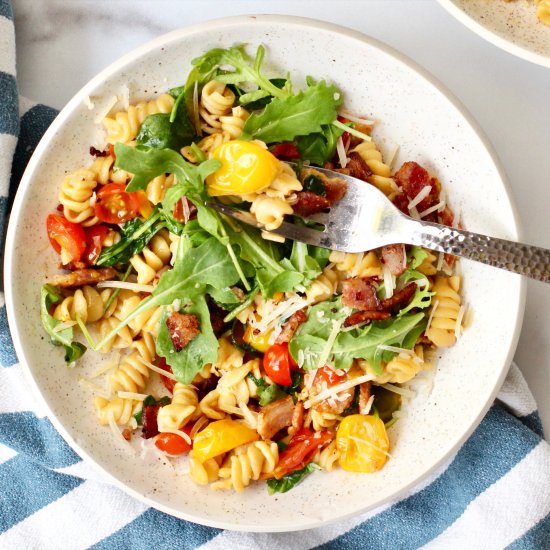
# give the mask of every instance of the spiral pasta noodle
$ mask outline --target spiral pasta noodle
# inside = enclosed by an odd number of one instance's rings
[[[351,151],[357,152],[365,162],[373,173],[367,180],[374,185],[386,195],[390,197],[398,192],[397,186],[391,176],[391,167],[383,162],[382,155],[373,141],[363,141]]]
[[[271,441],[258,441],[238,447],[227,456],[219,470],[219,476],[224,481],[219,481],[212,484],[211,488],[215,490],[221,490],[233,488],[236,492],[241,492],[254,480],[258,480],[262,474],[270,474],[275,468],[279,459],[277,443]]]
[[[210,458],[201,464],[196,459],[195,461],[192,450],[189,455],[189,469],[190,467],[189,475],[194,482],[200,485],[206,485],[218,479],[219,477],[219,460],[223,457]]]
[[[159,409],[157,419],[158,428],[160,432],[171,430],[178,430],[194,417],[199,410],[198,403],[197,390],[191,385],[187,385],[176,382],[174,386],[172,399],[171,403]]]
[[[279,161],[276,176],[275,177],[267,189],[263,193],[269,197],[272,197],[282,199],[288,199],[295,192],[302,190],[302,185],[291,166]]]
[[[144,248],[141,253],[137,254],[129,260],[137,273],[137,280],[138,284],[148,284],[155,278],[161,269],[169,264],[171,257],[170,245],[171,243],[166,230],[162,230],[154,236]]]
[[[163,174],[156,177],[148,183],[146,191],[147,197],[150,202],[155,205],[159,204],[164,198],[166,191],[175,184],[176,180],[173,174],[165,175],[167,174]]]
[[[284,220],[284,216],[294,213],[293,212],[291,205],[283,199],[275,197],[270,197],[264,194],[259,194],[251,204],[250,211],[255,217],[258,222],[264,226],[267,231],[271,231],[279,227]]]
[[[328,428],[331,428],[337,424],[341,417],[338,415],[332,413],[321,411],[315,408],[312,408],[305,420],[305,424],[309,426],[310,425],[313,427],[314,431],[321,431]]]
[[[539,20],[546,25],[550,25],[550,0],[535,0],[536,4],[536,14]]]
[[[225,131],[220,131],[206,136],[197,143],[198,148],[204,153],[207,158],[211,158],[212,151],[218,147],[218,146],[231,140],[232,138],[229,132]],[[198,159],[192,148],[189,146],[185,146],[180,151],[184,158],[190,162],[196,164]]]
[[[202,120],[201,128],[205,133],[210,134],[218,132],[222,130],[222,123],[219,116],[224,116],[229,114],[235,101],[235,95],[225,84],[214,80],[212,80],[205,84],[202,90],[199,108],[199,113]]]
[[[428,369],[430,365],[424,361],[423,347],[418,345],[414,348],[414,352],[408,353],[402,352],[397,354],[387,363],[383,365],[381,373],[376,373],[367,360],[358,360],[358,364],[366,374],[370,374],[374,375],[373,382],[377,384],[396,383],[401,384],[407,382],[416,376],[422,370]]]
[[[61,185],[59,196],[59,201],[63,207],[63,213],[66,219],[73,223],[79,223],[86,227],[94,225],[99,221],[95,214],[94,209],[90,201],[97,184],[94,173],[89,170],[81,169],[65,177]]]
[[[104,303],[98,291],[93,287],[87,285],[79,289],[75,290],[73,294],[63,299],[56,307],[53,314],[54,318],[61,321],[75,321],[77,316],[85,323],[92,323],[99,320],[104,315]]]
[[[223,115],[218,118],[221,124],[221,131],[227,133],[230,137],[230,139],[238,139],[242,133],[244,125],[250,114],[242,106],[232,107],[232,113],[227,115]]]
[[[131,320],[127,326],[131,331],[134,337],[142,332],[151,334],[157,336],[159,328],[159,324],[162,313],[162,307],[147,309]],[[117,307],[115,314],[118,319],[124,319],[134,311],[146,298],[142,298],[138,295],[131,291],[124,290],[119,293]]]
[[[432,300],[433,306],[432,316],[430,326],[426,331],[426,335],[432,343],[439,347],[451,347],[456,341],[455,331],[458,320],[461,303],[461,299],[459,294],[460,284],[460,276],[455,276],[447,277],[441,276],[437,276],[432,289],[434,296]]]
[[[218,353],[216,362],[212,367],[214,372],[222,374],[238,367],[242,366],[243,362],[244,352],[232,345],[227,338],[223,337],[218,340]]]
[[[126,144],[135,139],[139,131],[141,125],[147,116],[159,113],[170,113],[174,103],[174,99],[168,94],[162,94],[156,99],[146,102],[141,102],[135,105],[130,106],[128,111],[122,111],[110,116],[104,118],[103,123],[107,131],[107,141],[112,144],[121,142]]]
[[[371,277],[382,277],[382,266],[378,257],[374,251],[363,253],[348,253],[336,251],[332,251],[330,255],[329,260],[334,263],[337,270],[343,272],[349,277],[358,277],[362,278]]]
[[[313,304],[329,299],[336,293],[340,279],[334,268],[326,267],[318,278],[314,280],[310,286],[306,291],[306,296],[308,301]]]
[[[115,160],[112,156],[108,155],[107,156],[101,157],[96,158],[92,164],[87,169],[94,174],[94,179],[99,183],[103,185],[113,181],[111,175],[112,177],[113,172],[112,170]]]
[[[325,447],[317,451],[312,460],[315,463],[324,471],[329,472],[333,470],[337,466],[340,453],[338,449],[336,444],[336,440],[334,440]]]
[[[220,409],[219,401],[220,393],[218,389],[212,390],[203,397],[199,404],[199,408],[201,413],[208,418],[214,420],[219,420],[223,419],[226,415],[226,413]]]
[[[436,265],[437,261],[437,256],[431,251],[426,249],[422,249],[427,253],[427,256],[422,262],[416,269],[418,271],[423,274],[427,276],[431,276],[437,274],[437,269]]]

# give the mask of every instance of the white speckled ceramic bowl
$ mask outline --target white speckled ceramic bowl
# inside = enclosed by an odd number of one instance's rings
[[[458,20],[478,35],[500,48],[516,56],[546,67],[550,67],[550,27],[539,21],[537,17],[534,2],[525,0],[518,0],[507,2],[503,0],[438,0],[441,5]]]
[[[5,280],[9,320],[17,352],[57,429],[77,452],[107,474],[114,483],[147,504],[184,519],[221,528],[256,531],[288,531],[314,527],[371,509],[404,493],[449,458],[474,429],[491,404],[506,373],[516,345],[524,306],[524,288],[520,277],[466,261],[463,265],[465,299],[474,311],[473,323],[455,347],[444,352],[438,364],[432,394],[417,397],[407,409],[408,415],[390,429],[392,460],[377,474],[315,473],[288,494],[269,497],[262,482],[241,493],[217,492],[196,485],[159,464],[146,464],[138,457],[130,457],[118,445],[109,429],[98,425],[88,389],[78,384],[78,378],[98,367],[93,353],[86,353],[82,364],[72,369],[65,367],[61,350],[50,345],[43,332],[39,316],[39,291],[47,274],[56,273],[56,258],[50,249],[43,226],[46,215],[56,207],[59,184],[64,174],[90,162],[88,147],[95,134],[94,116],[83,101],[87,96],[110,98],[124,84],[130,84],[133,100],[148,98],[184,80],[192,59],[212,47],[243,43],[267,45],[267,58],[279,74],[289,71],[297,84],[308,74],[332,80],[343,90],[348,110],[377,119],[376,136],[386,151],[399,143],[399,162],[416,159],[442,180],[453,208],[462,212],[464,225],[471,230],[511,239],[518,239],[517,219],[501,168],[485,138],[465,110],[433,78],[402,55],[357,32],[318,21],[281,16],[253,16],[213,21],[169,33],[117,61],[86,85],[63,110],[42,139],[27,168],[14,205],[8,233]]]

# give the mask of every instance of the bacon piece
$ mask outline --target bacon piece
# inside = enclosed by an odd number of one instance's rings
[[[348,156],[349,160],[347,164],[345,169],[350,176],[360,179],[367,182],[369,177],[371,177],[373,174],[371,170],[363,158],[356,152],[351,152]]]
[[[276,344],[281,344],[287,342],[291,340],[300,324],[304,323],[307,319],[307,316],[305,312],[305,307],[304,309],[299,310],[292,314],[288,320],[283,324],[281,332],[275,341]]]
[[[64,288],[68,288],[77,287],[94,284],[101,281],[112,280],[117,277],[117,271],[111,267],[106,268],[92,269],[79,269],[67,274],[55,276],[50,282],[53,286]]]
[[[395,293],[392,297],[384,299],[380,303],[379,309],[382,311],[388,311],[397,305],[405,305],[408,303],[415,293],[417,286],[413,281],[404,287],[400,290]]]
[[[258,426],[257,430],[260,436],[265,440],[270,439],[278,432],[282,429],[291,426],[294,415],[295,406],[292,397],[289,396],[273,402],[268,405],[261,408],[258,417]]]
[[[128,428],[124,428],[126,429],[122,430],[122,434],[123,438],[127,441],[131,441],[132,437],[132,431]]]
[[[344,281],[342,288],[342,304],[345,306],[365,311],[366,310],[376,310],[380,304],[374,287],[368,280],[357,278],[352,278]]]
[[[302,191],[297,193],[298,200],[293,206],[294,212],[301,216],[307,217],[320,212],[329,208],[344,196],[347,189],[346,182],[337,177],[329,177],[321,172],[312,168],[302,170],[300,177],[302,181],[309,176],[314,176],[320,179],[325,189],[326,196],[319,195],[310,191]]]
[[[345,327],[350,327],[362,323],[366,321],[377,320],[385,320],[390,317],[390,313],[385,311],[361,311],[352,314],[345,319],[344,324]]]
[[[109,151],[108,150],[104,150],[102,151],[92,146],[89,149],[89,154],[97,158],[98,157],[104,157],[109,155]]]
[[[392,275],[399,276],[406,270],[406,258],[404,245],[400,244],[395,244],[391,245],[382,246],[381,253],[383,263],[387,265]]]
[[[159,403],[154,405],[144,405],[142,415],[142,436],[145,440],[153,437],[159,434],[158,426],[157,421],[158,412],[160,408]]]
[[[359,394],[359,414],[367,414],[362,411],[365,411],[368,402],[371,396],[371,383],[372,382],[368,381],[360,384],[359,389],[360,393]]]
[[[351,405],[354,395],[354,388],[344,390],[330,397],[323,400],[312,407],[317,412],[329,414],[340,414]],[[313,382],[309,391],[309,397],[311,398],[325,390],[329,387],[329,384],[323,375],[321,369],[317,369]],[[342,382],[349,379],[349,370],[344,376]]]
[[[289,435],[293,435],[302,429],[304,421],[304,406],[302,401],[298,401],[295,406],[291,423],[291,426],[288,431]]]
[[[421,166],[418,163],[409,161],[403,164],[395,175],[395,180],[398,186],[402,188],[409,200],[413,200],[424,187],[431,186],[430,194],[422,200],[416,207],[419,212],[431,207],[437,203],[440,190],[440,184],[437,178],[433,177]]]
[[[297,202],[292,207],[293,211],[300,216],[305,217],[321,212],[329,208],[330,204],[327,198],[321,196],[309,191],[302,191],[297,193]]]
[[[173,344],[176,351],[179,352],[189,344],[200,333],[198,316],[191,314],[182,314],[174,311],[166,320],[166,324]]]

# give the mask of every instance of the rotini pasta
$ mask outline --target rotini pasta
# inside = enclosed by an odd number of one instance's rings
[[[98,291],[93,287],[87,285],[79,289],[75,290],[73,294],[65,298],[54,310],[53,317],[61,321],[76,321],[77,315],[83,323],[92,323],[99,320],[104,315],[104,303]]]
[[[313,304],[327,300],[333,297],[336,293],[340,280],[334,268],[326,267],[318,278],[312,282],[310,286],[306,291],[306,296],[309,302]]]
[[[94,173],[89,170],[81,169],[65,177],[61,185],[59,196],[59,201],[63,207],[63,213],[66,219],[73,223],[79,223],[84,227],[88,227],[97,223],[98,219],[95,215],[94,209],[90,201],[97,184]]]
[[[377,254],[373,251],[365,253],[348,253],[336,251],[332,251],[330,255],[329,260],[334,263],[337,270],[343,272],[348,277],[359,277],[363,278],[370,277],[382,277],[382,266]]]
[[[222,123],[219,118],[230,113],[235,100],[235,95],[226,85],[217,81],[213,80],[205,84],[202,90],[199,111],[202,122],[201,129],[208,134],[216,133],[222,130]]]
[[[158,429],[161,432],[180,429],[190,420],[196,417],[197,412],[199,412],[197,392],[195,388],[190,385],[186,385],[176,382],[174,387],[172,400],[170,404],[160,408],[157,418]]]
[[[148,245],[143,249],[141,253],[134,256],[129,260],[136,271],[138,284],[147,284],[154,280],[160,270],[169,264],[171,257],[170,247],[171,243],[167,231],[162,230],[152,238]]]
[[[275,197],[270,197],[265,194],[259,194],[253,201],[250,208],[250,212],[254,215],[257,221],[264,226],[267,231],[271,231],[279,227],[284,220],[284,216],[292,214],[293,212],[291,205],[283,199]]]
[[[389,166],[383,162],[382,156],[374,141],[363,141],[352,150],[357,152],[369,167],[373,174],[368,179],[369,183],[374,185],[390,198],[398,192],[397,186],[391,176],[391,170]]]
[[[460,276],[455,276],[447,277],[437,276],[432,290],[435,294],[433,301],[433,310],[431,314],[431,322],[429,327],[426,331],[426,335],[437,347],[449,347],[455,344],[456,340],[455,334],[461,303],[459,292],[460,288]]]

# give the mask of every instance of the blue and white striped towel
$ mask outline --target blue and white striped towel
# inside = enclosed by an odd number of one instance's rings
[[[238,548],[350,548],[406,549],[419,547],[453,549],[535,549],[550,548],[550,446],[542,438],[542,429],[534,401],[518,369],[513,365],[495,404],[474,433],[451,461],[400,501],[387,505],[361,516],[319,529],[287,534],[255,534],[223,531],[182,521],[145,506],[108,483],[69,448],[31,397],[13,349],[8,329],[3,294],[0,296],[0,548],[50,549],[103,548],[201,548],[217,549]],[[53,109],[18,99],[15,72],[15,41],[10,0],[0,0],[0,207],[1,223],[28,159],[41,136],[56,115]]]

